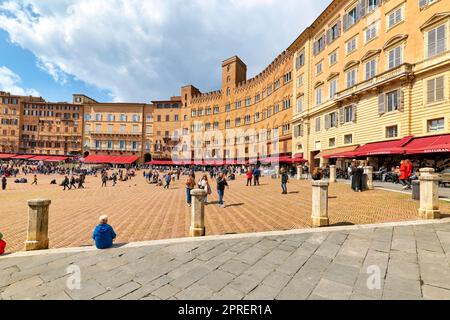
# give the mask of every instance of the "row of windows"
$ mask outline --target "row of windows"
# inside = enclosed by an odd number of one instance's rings
[[[125,151],[127,150],[127,147],[129,147],[131,151],[137,151],[139,148],[139,143],[138,141],[134,141],[130,142],[127,144],[127,142],[123,140],[117,142],[113,141],[103,141],[95,140],[93,143],[92,148],[94,149],[101,150],[102,148],[106,148],[106,150],[116,150]],[[90,141],[86,140],[84,144],[85,148],[89,148],[90,146]]]
[[[75,111],[79,111],[81,107],[77,106],[73,106],[65,105],[66,106],[58,105],[42,105],[30,104],[26,104],[24,107],[24,109],[30,109],[49,110],[64,110],[68,111],[72,110]]]
[[[53,117],[67,119],[79,119],[79,114],[77,113],[61,113],[52,111],[34,110],[29,110],[25,109],[23,112],[24,117],[25,116],[30,116],[49,117]]]
[[[178,109],[180,108],[180,104],[176,103],[171,104],[169,103],[164,104],[160,103],[157,104],[157,109]]]
[[[13,98],[3,97],[4,98],[0,98],[0,102],[2,102],[4,104],[9,104],[16,105],[18,104],[18,100],[17,98]]]
[[[116,116],[113,114],[110,114],[106,115],[106,121],[111,122],[115,122],[116,120]],[[118,118],[119,122],[127,122],[128,117],[125,114],[121,114]],[[95,121],[103,121],[103,115],[101,114],[95,114]],[[140,116],[138,115],[132,115],[132,122],[140,122]],[[93,118],[92,118],[91,114],[85,114],[85,120],[88,121],[92,121]]]
[[[114,125],[108,125],[107,128],[107,133],[118,133],[115,131],[116,126]],[[132,127],[132,133],[134,134],[138,134],[142,131],[140,131],[140,126],[135,125],[133,126]],[[95,133],[102,133],[102,127],[100,124],[96,124],[98,125],[95,125]],[[120,125],[118,134],[119,133],[126,133],[126,126],[124,125]],[[88,132],[92,132],[92,128],[90,124],[86,124],[85,127],[85,131]]]

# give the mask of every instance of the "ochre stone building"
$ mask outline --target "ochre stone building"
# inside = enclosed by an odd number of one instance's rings
[[[434,157],[449,158],[450,148],[450,2],[446,0],[372,0],[344,1],[334,0],[310,26],[260,74],[248,80],[246,64],[236,56],[223,61],[221,82],[215,92],[203,93],[192,85],[181,87],[180,96],[150,103],[100,103],[83,95],[74,95],[73,103],[47,103],[41,98],[12,96],[6,93],[0,93],[2,138],[1,153],[67,154],[130,156],[138,157],[140,162],[150,159],[169,159],[174,156],[188,160],[222,160],[226,158],[234,162],[266,157],[278,156],[308,160],[313,167],[325,165],[330,162],[343,164],[355,157],[363,157],[370,161],[389,156],[416,152]]]

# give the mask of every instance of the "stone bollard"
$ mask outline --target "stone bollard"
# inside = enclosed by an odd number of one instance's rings
[[[303,168],[302,166],[298,166],[297,169],[297,180],[302,180],[303,178]]]
[[[25,243],[25,251],[40,250],[49,248],[48,228],[49,216],[49,207],[52,201],[48,200],[44,200],[39,199],[28,201],[29,211],[28,230],[27,239]]]
[[[437,174],[435,174],[435,170],[431,168],[424,168],[420,170],[420,203],[419,216],[423,219],[440,219],[439,200],[439,184],[440,176]]]
[[[336,169],[337,171],[336,165],[330,165],[330,183],[335,183],[337,182],[336,173]]]
[[[328,191],[329,183],[324,181],[314,181],[312,184],[312,225],[314,228],[327,226],[329,225],[328,210]]]
[[[364,171],[367,176],[367,186],[368,190],[374,190],[373,175],[373,167],[371,166],[366,166],[365,168],[364,166]]]
[[[207,194],[206,190],[199,189],[195,189],[191,191],[192,200],[191,215],[191,223],[189,235],[191,237],[196,237],[205,236],[205,206],[204,199]]]

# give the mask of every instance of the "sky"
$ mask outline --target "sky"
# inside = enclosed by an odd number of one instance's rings
[[[259,73],[279,54],[289,46],[306,27],[310,25],[332,0],[98,0],[0,0],[0,90],[22,95],[36,95],[53,102],[71,101],[73,93],[81,93],[103,102],[149,102],[153,100],[163,100],[179,95],[181,86],[192,84],[204,92],[220,90],[221,76],[221,61],[237,54],[247,65],[249,78]]]

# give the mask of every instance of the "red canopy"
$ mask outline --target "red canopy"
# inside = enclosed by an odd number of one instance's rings
[[[54,157],[49,157],[43,161],[54,162],[63,162],[69,159],[67,158],[69,157],[63,156],[52,156]]]
[[[332,159],[343,158],[356,158],[358,156],[356,152],[354,151],[345,151],[347,152],[342,152],[331,155],[324,156],[324,158]]]
[[[389,141],[374,143],[367,144],[360,147],[355,151],[357,157],[377,155],[401,154],[404,154],[406,150],[404,148],[413,138],[413,136],[409,136],[399,140]]]
[[[48,158],[50,157],[48,156],[35,156],[31,158],[28,159],[31,161],[43,161],[47,159]]]
[[[443,153],[450,152],[450,135],[441,135],[439,136],[425,137],[421,138],[417,138],[412,141],[406,146],[406,150],[407,154],[415,154],[438,153]]]
[[[132,164],[138,160],[140,158],[137,156],[109,156],[89,155],[89,156],[85,158],[84,162],[86,163],[93,164]]]
[[[0,159],[9,159],[17,155],[15,154],[0,154]]]
[[[12,159],[25,160],[30,159],[36,157],[33,155],[17,155],[13,157],[12,158]]]

